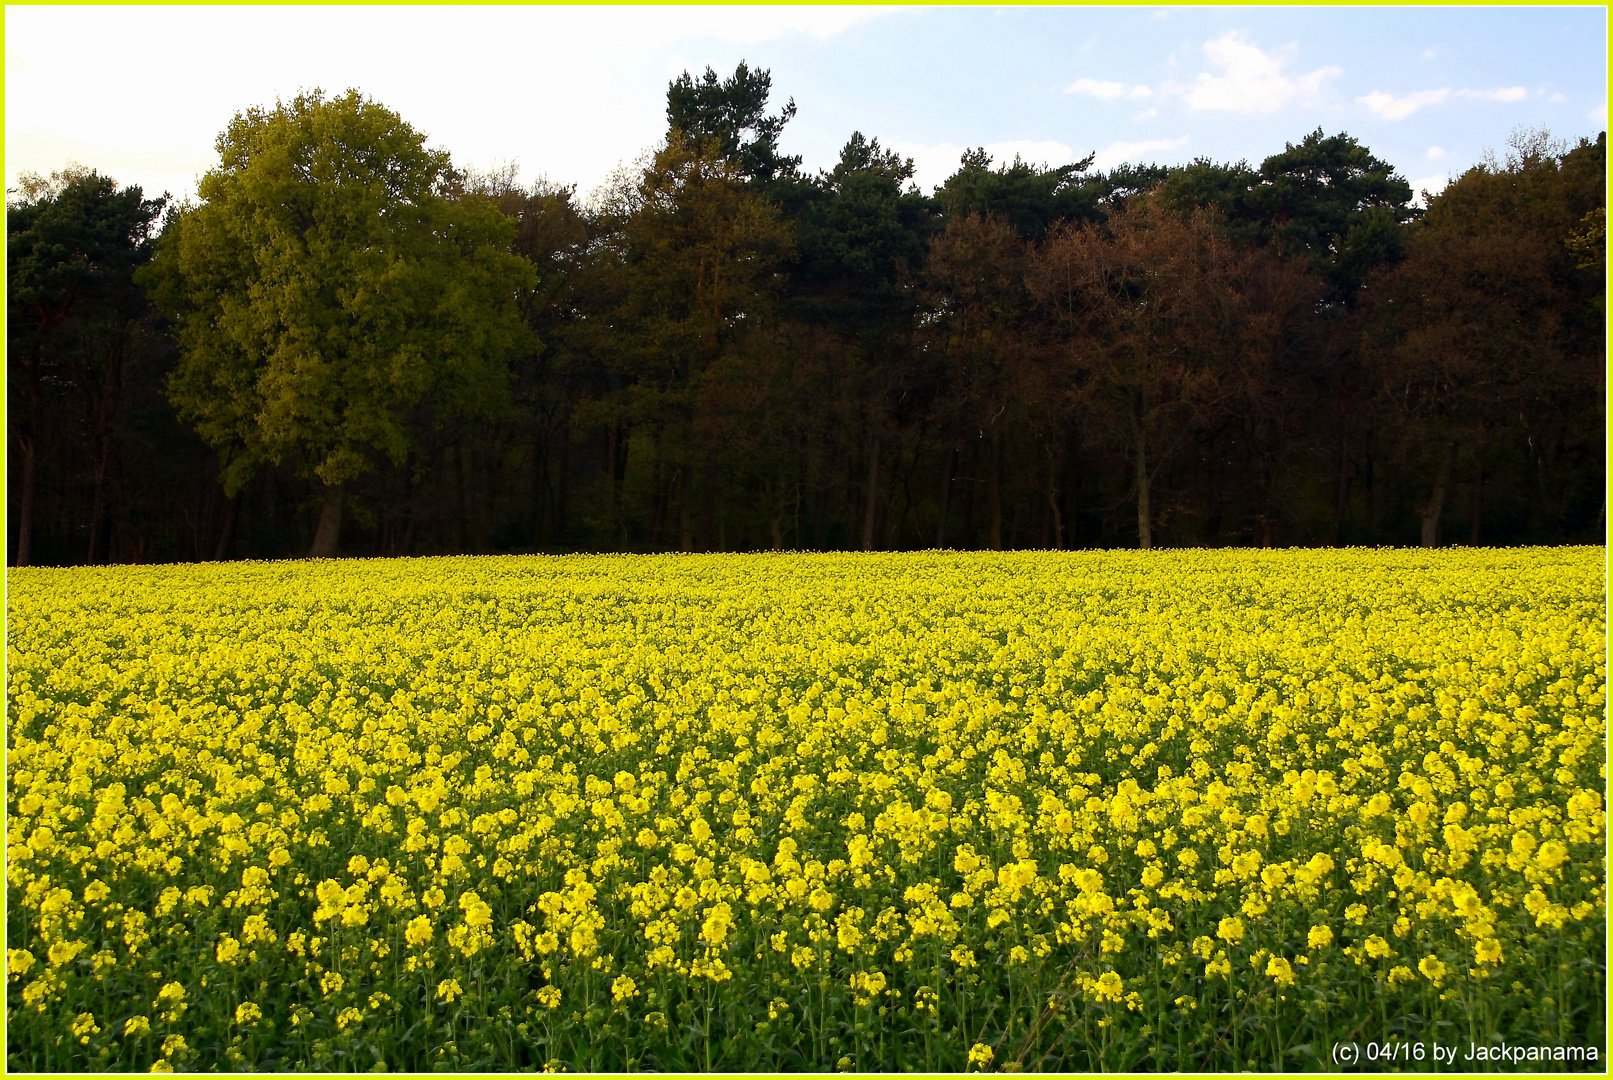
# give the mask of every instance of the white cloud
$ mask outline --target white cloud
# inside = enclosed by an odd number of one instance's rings
[[[1158,115],[1159,110],[1153,106],[1144,111],[1133,116],[1133,121],[1142,121],[1153,118]]]
[[[1560,92],[1554,92],[1548,99],[1549,102],[1554,103],[1561,103],[1567,100],[1567,96]]]
[[[1275,112],[1290,102],[1312,100],[1318,96],[1323,82],[1342,73],[1342,67],[1325,66],[1305,74],[1291,77],[1282,71],[1294,46],[1287,46],[1278,53],[1268,53],[1246,40],[1242,32],[1234,31],[1204,44],[1203,49],[1211,64],[1220,69],[1220,74],[1200,73],[1191,86],[1182,89],[1184,98],[1192,109],[1255,113]]]
[[[1462,90],[1457,92],[1458,97],[1475,100],[1481,100],[1503,102],[1513,102],[1525,99],[1528,95],[1528,91],[1523,87],[1510,87],[1490,91]]]
[[[1128,142],[1124,141],[1113,143],[1097,152],[1093,167],[1099,169],[1110,169],[1119,164],[1161,151],[1174,150],[1187,144],[1191,136],[1183,136],[1177,139],[1163,139]]]
[[[1414,194],[1413,205],[1426,206],[1428,201],[1422,196],[1425,191],[1430,195],[1438,195],[1450,182],[1447,174],[1438,174],[1410,181],[1410,185]]]
[[[1452,95],[1448,87],[1436,90],[1419,91],[1398,98],[1386,92],[1375,91],[1357,99],[1358,103],[1365,104],[1374,113],[1392,121],[1405,119],[1425,106],[1441,104]]]
[[[961,157],[966,148],[949,142],[931,145],[893,140],[883,143],[887,148],[913,161],[915,169],[914,182],[922,190],[928,192],[943,183],[958,169]]]
[[[1084,77],[1070,84],[1064,89],[1066,94],[1078,93],[1095,97],[1107,101],[1117,99],[1126,93],[1125,84],[1113,81],[1100,81]]]
[[[1528,91],[1521,86],[1484,91],[1468,89],[1453,91],[1447,88],[1414,92],[1400,97],[1381,91],[1375,91],[1357,99],[1358,103],[1364,104],[1374,113],[1392,121],[1405,119],[1426,106],[1439,105],[1453,98],[1501,102],[1515,102],[1528,97]]]
[[[1438,160],[1444,157],[1446,153],[1444,149],[1438,146],[1432,146],[1425,152],[1425,157],[1429,160]]]
[[[1593,108],[1587,115],[1589,119],[1598,124],[1606,125],[1608,112],[1606,101]]]
[[[1113,81],[1102,81],[1084,77],[1068,85],[1064,90],[1064,94],[1083,94],[1107,101],[1115,100],[1123,96],[1134,98],[1150,98],[1153,92],[1150,87],[1141,84],[1133,85],[1128,89],[1124,83]]]

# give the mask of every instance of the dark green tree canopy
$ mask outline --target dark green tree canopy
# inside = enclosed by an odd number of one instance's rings
[[[1152,191],[1181,171],[1154,164],[1138,164],[1124,163],[1102,175],[1097,185],[1103,202],[1121,205],[1129,198]]]
[[[913,178],[916,168],[911,158],[904,159],[898,152],[881,148],[877,138],[867,138],[858,130],[848,140],[835,167],[824,178],[830,185],[841,185],[851,176],[879,176],[900,186]]]
[[[1088,173],[1095,154],[1074,163],[1055,167],[1033,165],[1018,158],[993,170],[991,155],[982,147],[963,153],[959,168],[936,193],[948,219],[963,219],[972,214],[1005,218],[1023,237],[1042,237],[1055,222],[1094,220],[1098,215],[1098,199],[1101,188]]]
[[[130,291],[132,270],[151,259],[154,227],[168,198],[146,199],[138,185],[120,190],[112,179],[90,171],[69,177],[54,194],[45,191],[8,206],[7,223],[8,298],[13,320],[21,314],[36,331],[64,322],[75,307],[84,308],[118,300]]]
[[[1168,169],[1156,182],[1166,203],[1180,210],[1212,207],[1219,211],[1224,226],[1236,240],[1260,240],[1257,218],[1249,195],[1259,182],[1259,173],[1246,162],[1218,163],[1201,156],[1184,166]]]
[[[1398,258],[1402,225],[1416,216],[1410,185],[1395,170],[1346,133],[1327,137],[1319,127],[1298,145],[1288,144],[1285,151],[1264,160],[1260,171],[1261,183],[1252,192],[1253,209],[1281,253],[1290,257],[1305,253],[1320,268],[1340,300],[1354,296],[1371,267]]]
[[[117,470],[128,373],[167,347],[150,329],[146,300],[134,283],[134,272],[151,258],[153,229],[167,198],[145,199],[139,186],[119,190],[116,182],[91,170],[70,168],[46,178],[24,174],[19,199],[7,207],[7,369],[11,430],[22,451],[22,473],[15,501],[18,532],[15,562],[25,566],[31,559],[36,479],[42,459],[60,475],[63,452],[77,435],[88,452],[84,468],[91,501],[86,562],[103,558],[111,475]]]
[[[1220,164],[1201,158],[1171,173],[1162,186],[1163,197],[1180,210],[1211,206],[1220,211],[1226,232],[1238,242],[1273,245],[1283,257],[1304,259],[1328,282],[1330,300],[1352,304],[1371,268],[1399,257],[1402,233],[1399,227],[1417,216],[1409,183],[1347,133],[1326,136],[1320,127],[1297,144],[1287,143],[1284,151],[1266,158],[1257,172],[1246,163]]]
[[[709,65],[698,82],[686,71],[669,85],[667,97],[667,118],[670,131],[697,143],[715,142],[717,155],[735,164],[744,177],[765,182],[795,174],[801,157],[780,155],[777,141],[785,125],[795,116],[796,108],[793,98],[774,116],[765,115],[771,88],[771,75],[767,69],[753,70],[742,60],[730,78],[721,80]]]
[[[813,278],[844,277],[855,289],[890,285],[903,271],[919,266],[930,230],[930,201],[911,184],[915,169],[913,161],[881,147],[878,140],[856,132],[848,140],[834,169],[820,174],[816,184],[821,194],[804,220],[804,271]]]

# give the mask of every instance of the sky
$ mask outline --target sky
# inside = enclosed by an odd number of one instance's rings
[[[354,87],[397,112],[464,168],[517,164],[523,178],[576,186],[583,197],[664,137],[666,83],[685,70],[730,75],[739,61],[771,71],[774,109],[793,97],[799,110],[780,141],[808,170],[830,169],[854,130],[913,159],[924,191],[943,183],[967,148],[983,146],[998,160],[1060,165],[1095,154],[1099,169],[1126,162],[1176,164],[1199,158],[1256,163],[1316,129],[1349,133],[1421,190],[1435,191],[1492,151],[1502,156],[1514,130],[1547,128],[1557,138],[1593,137],[1607,125],[1607,11],[1605,7],[514,7],[139,7],[6,7],[5,171],[8,188],[22,171],[48,173],[74,161],[147,192],[193,198],[197,178],[216,163],[214,140],[235,113],[316,87],[335,93]]]

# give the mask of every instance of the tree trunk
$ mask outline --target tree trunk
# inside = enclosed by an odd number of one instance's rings
[[[878,423],[876,421],[870,428],[869,463],[864,521],[862,551],[874,551],[875,530],[878,505],[877,498],[879,478],[880,434]]]
[[[913,454],[905,469],[900,470],[899,492],[901,500],[901,513],[896,513],[897,486],[887,482],[887,494],[884,503],[883,519],[885,523],[881,543],[881,550],[900,550],[906,525],[913,510],[912,479],[921,456],[923,441],[922,428],[914,442]],[[915,532],[922,541],[922,534],[915,524]]]
[[[953,477],[956,468],[957,448],[953,446],[948,448],[944,458],[939,513],[935,545],[936,549],[946,549],[947,530],[950,495]]]
[[[181,521],[194,520],[190,530],[192,535],[191,561],[199,563],[207,560],[216,541],[216,528],[219,515],[220,498],[217,490],[203,487],[198,495],[194,517],[181,509]]]
[[[1260,548],[1268,549],[1273,546],[1273,524],[1280,512],[1279,501],[1275,494],[1274,469],[1270,458],[1264,454],[1259,454],[1259,462],[1261,506],[1259,517],[1261,538]]]
[[[212,553],[212,561],[227,561],[233,540],[240,500],[233,496],[227,496],[224,501],[221,513],[222,520],[219,537]]]
[[[1347,429],[1344,429],[1341,422],[1337,465],[1335,522],[1333,540],[1333,546],[1340,546],[1342,542],[1343,525],[1348,504],[1349,482]]]
[[[106,550],[101,541],[107,530],[107,496],[110,449],[110,440],[104,437],[98,440],[97,457],[93,479],[93,490],[86,564],[94,565],[105,559]]]
[[[1150,479],[1147,465],[1146,448],[1146,439],[1139,414],[1139,404],[1133,399],[1132,422],[1134,438],[1135,472],[1138,506],[1138,525],[1139,547],[1145,550],[1152,549],[1150,494]]]
[[[972,549],[974,538],[976,491],[978,486],[977,475],[980,454],[979,441],[977,437],[971,441],[970,475],[964,491],[965,500],[964,511],[965,518],[964,522],[965,536],[963,543],[964,549]]]
[[[658,425],[654,431],[651,487],[652,495],[649,547],[652,552],[660,550],[661,538],[665,523],[668,495],[665,489],[664,472],[665,435],[664,428]]]
[[[259,518],[260,522],[256,554],[260,557],[287,558],[293,550],[289,540],[285,517],[279,513],[279,500],[278,496],[279,480],[275,469],[264,470],[260,486]]]
[[[990,547],[993,551],[1003,550],[1002,525],[1002,480],[1003,438],[1000,430],[994,430],[991,450],[992,456],[988,485]]]
[[[1479,546],[1481,542],[1481,524],[1484,472],[1485,440],[1481,434],[1474,448],[1475,472],[1472,500],[1470,542],[1471,546]]]
[[[415,527],[413,492],[413,474],[410,468],[405,467],[402,471],[403,491],[403,525],[402,534],[395,544],[393,554],[405,558],[410,554]],[[545,473],[544,481],[547,485],[547,477]]]
[[[685,424],[685,429],[678,481],[679,485],[679,505],[681,550],[686,553],[693,551],[693,494],[692,490],[693,456],[693,421],[688,419]]]
[[[607,474],[611,480],[612,490],[612,510],[613,520],[617,507],[615,488],[616,486],[618,447],[620,428],[620,423],[613,423],[605,430]]]
[[[718,447],[716,431],[710,431],[707,435],[704,459],[701,525],[700,530],[700,549],[704,552],[712,552],[715,533],[716,502],[718,479]]]
[[[104,531],[105,515],[104,480],[97,474],[93,487],[92,505],[88,533],[89,533],[86,557],[86,565],[96,565],[102,556],[101,538]]]
[[[473,536],[470,519],[471,515],[469,490],[470,484],[469,472],[466,461],[467,453],[464,443],[460,441],[450,451],[453,457],[456,482],[455,487],[455,495],[457,510],[455,517],[458,554],[470,554],[473,547]]]
[[[23,453],[21,488],[19,503],[19,534],[14,565],[20,567],[28,566],[31,555],[31,537],[33,525],[37,456],[35,439],[18,437]]]
[[[1055,550],[1063,550],[1063,524],[1059,504],[1057,482],[1057,458],[1050,442],[1046,446],[1048,462],[1047,498],[1052,520],[1052,545]]]
[[[106,558],[110,544],[110,513],[108,505],[115,422],[121,391],[121,369],[127,324],[124,325],[107,351],[104,377],[98,394],[93,391],[88,377],[77,381],[86,396],[87,409],[95,437],[96,461],[94,475],[94,489],[87,562],[92,565]],[[108,543],[102,545],[103,536]]]
[[[532,446],[533,459],[530,476],[531,521],[530,538],[534,547],[542,545],[545,535],[545,514],[553,507],[553,490],[549,473],[550,445],[552,441],[552,414],[546,414],[541,423],[534,428]]]
[[[556,496],[554,518],[554,540],[558,546],[564,547],[568,531],[569,495],[569,466],[571,435],[571,417],[569,411],[563,414],[559,435],[560,441],[557,468]]]
[[[322,508],[312,547],[309,554],[309,558],[336,558],[342,518],[343,496],[341,486],[325,486]]]
[[[631,428],[619,420],[613,423],[607,432],[607,452],[608,466],[611,482],[611,531],[616,541],[625,549],[627,529],[623,512],[624,488]]]
[[[1368,525],[1367,534],[1375,543],[1382,534],[1383,511],[1381,486],[1376,483],[1375,456],[1369,439],[1366,450],[1361,475],[1366,493]]]
[[[1455,443],[1447,441],[1443,449],[1442,457],[1430,498],[1421,511],[1421,546],[1427,548],[1438,547],[1438,529],[1446,497],[1454,457]]]

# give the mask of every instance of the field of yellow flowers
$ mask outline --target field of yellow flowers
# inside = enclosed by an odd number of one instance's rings
[[[9,571],[7,654],[7,1061],[12,1070],[401,1069],[1329,1069],[1339,1041],[1606,1047],[1605,550],[521,557]]]

